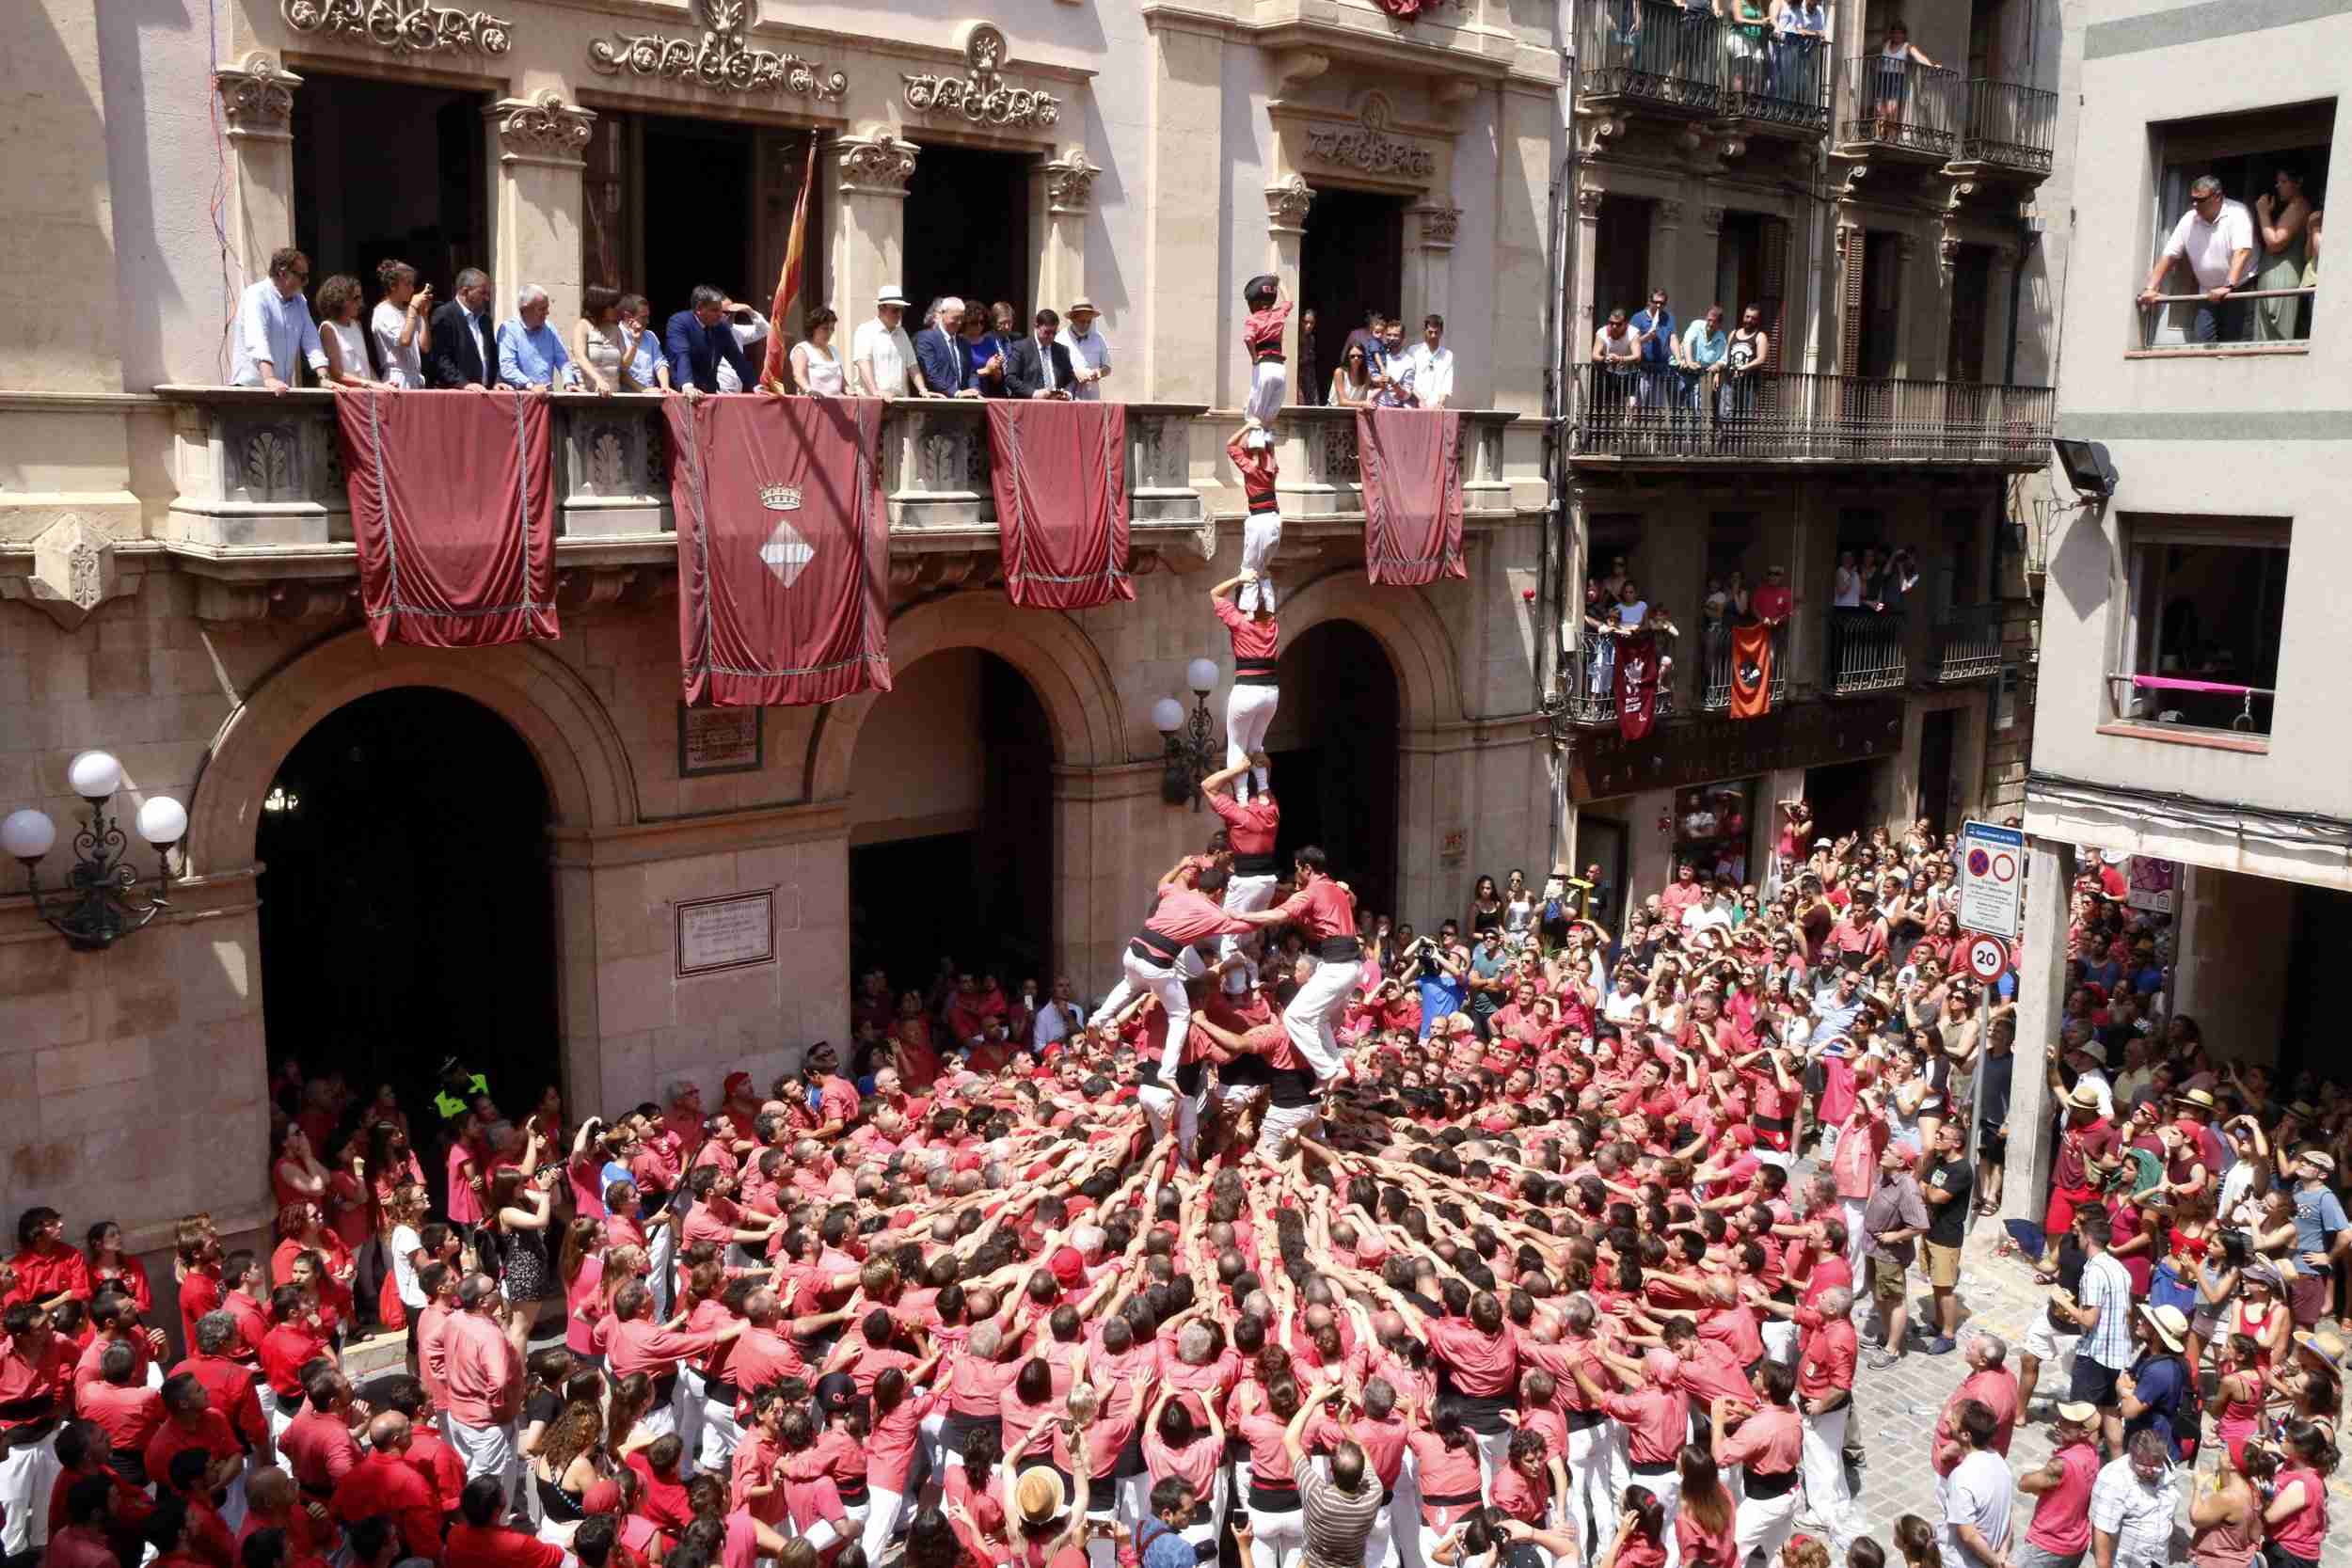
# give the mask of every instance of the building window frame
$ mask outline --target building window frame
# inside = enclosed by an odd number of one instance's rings
[[[2114,611],[2110,619],[2101,733],[2265,752],[2277,725],[2277,679],[2283,636],[2287,571],[2293,542],[2290,519],[2126,514],[2119,520]],[[2137,677],[2200,678],[2194,670],[2167,668],[2162,616],[2178,568],[2171,553],[2181,548],[2275,551],[2278,558],[2252,574],[2253,623],[2245,664],[2233,670],[2244,690],[2240,695],[2170,689],[2139,689],[2134,683]],[[2159,718],[2158,714],[2201,711],[2208,723]],[[2234,716],[2222,711],[2233,701],[2239,708]]]

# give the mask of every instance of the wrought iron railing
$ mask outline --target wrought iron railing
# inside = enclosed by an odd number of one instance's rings
[[[1736,678],[1734,626],[1728,621],[1716,621],[1703,626],[1700,636],[1702,665],[1700,709],[1707,712],[1721,711],[1728,707]],[[1771,703],[1776,706],[1786,700],[1788,676],[1787,653],[1788,625],[1784,622],[1771,628],[1772,661],[1770,682]]]
[[[1846,57],[1840,73],[1837,141],[1842,145],[1883,147],[1948,159],[1958,151],[1964,113],[1965,83],[1954,71],[1873,52]]]
[[[2052,388],[1776,372],[1689,371],[1670,365],[1587,363],[1580,368],[1581,406],[1572,451],[1581,457],[1848,463],[1953,463],[2037,467],[2045,462],[2055,413]]]
[[[1631,100],[1655,107],[1699,115],[1714,114],[1720,109],[1724,61],[1724,25],[1709,10],[1690,10],[1672,0],[1606,0],[1583,8],[1579,26],[1579,65],[1583,97]]]
[[[2126,673],[2106,674],[2116,717],[2122,721],[2217,730],[2265,736],[2271,734],[2277,689],[2208,679]]]
[[[1833,608],[1829,614],[1825,687],[1833,695],[1850,695],[1901,688],[1907,683],[1908,669],[1904,644],[1905,616],[1899,611],[1877,611],[1865,609]]]
[[[1568,716],[1575,725],[1590,727],[1614,726],[1618,721],[1614,686],[1615,663],[1623,640],[1584,626],[1571,662],[1566,693]],[[1677,711],[1672,684],[1671,654],[1675,640],[1662,625],[1653,628],[1662,657],[1654,710],[1657,719],[1672,718]]]
[[[1978,77],[1967,84],[1968,108],[1961,158],[1963,162],[1990,164],[2045,174],[2051,170],[2058,115],[2058,94],[2018,84]]]
[[[1942,613],[1935,622],[1936,678],[1941,683],[1960,683],[1999,675],[2003,663],[2003,606],[1997,603],[1952,607]]]
[[[1835,56],[1827,40],[1806,37],[1765,38],[1759,42],[1744,37],[1736,26],[1724,28],[1722,111],[1725,117],[1800,128],[1818,134],[1827,131],[1830,119],[1829,90]]]

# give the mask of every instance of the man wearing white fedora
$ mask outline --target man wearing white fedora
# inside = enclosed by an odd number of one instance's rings
[[[901,325],[908,302],[898,284],[889,282],[878,290],[875,318],[859,325],[852,345],[855,388],[859,395],[873,397],[931,397],[916,374],[916,358],[912,341]]]

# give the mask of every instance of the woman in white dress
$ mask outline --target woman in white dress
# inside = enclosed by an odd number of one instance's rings
[[[431,285],[419,285],[416,267],[403,261],[388,259],[378,264],[377,278],[383,293],[369,320],[378,363],[382,366],[386,384],[394,388],[421,388],[428,385],[421,365],[430,348],[429,318],[435,304]]]
[[[373,377],[364,332],[358,320],[363,294],[358,278],[347,275],[335,275],[320,284],[315,300],[321,341],[328,361],[323,380],[329,386],[363,387],[384,385]]]
[[[582,369],[588,389],[608,394],[624,389],[623,366],[633,358],[635,342],[620,321],[620,293],[603,285],[588,285],[582,292],[581,314],[575,325],[571,348],[574,363]]]
[[[819,306],[805,315],[803,339],[790,352],[795,388],[801,394],[832,397],[847,395],[846,379],[841,362],[830,346],[837,322],[836,312]]]
[[[1862,575],[1857,571],[1853,551],[1840,552],[1834,580],[1833,604],[1835,608],[1859,608],[1863,584]]]

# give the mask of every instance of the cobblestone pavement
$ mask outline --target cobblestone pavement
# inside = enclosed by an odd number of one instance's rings
[[[1931,1433],[1945,1402],[1968,1373],[1962,1352],[1932,1358],[1915,1347],[1889,1369],[1872,1370],[1867,1347],[1856,1382],[1855,1402],[1867,1461],[1855,1500],[1871,1536],[1899,1563],[1893,1546],[1893,1525],[1903,1513],[1917,1513],[1932,1524],[1941,1519],[1929,1456]],[[1960,1293],[1963,1306],[1961,1345],[1977,1330],[1998,1334],[2010,1347],[2008,1365],[2014,1371],[2026,1329],[2048,1296],[2019,1260],[1993,1257],[2002,1231],[1995,1221],[1978,1220],[1965,1248]],[[2021,1473],[2044,1464],[2051,1450],[2052,1419],[2046,1402],[2064,1386],[2064,1376],[2043,1368],[2035,1410],[2021,1417],[2010,1456],[2013,1471]],[[2324,1564],[2352,1566],[2352,1476],[2349,1465],[2333,1479],[2330,1502],[2336,1523],[2326,1544]],[[2188,1478],[2183,1476],[2174,1560],[2185,1562]],[[1927,1321],[1929,1298],[1923,1277],[1915,1270],[1911,1317],[1914,1325]],[[2019,1495],[2012,1542],[2019,1541],[2031,1511],[2031,1499]],[[1875,1322],[1857,1307],[1857,1322],[1868,1332]]]

